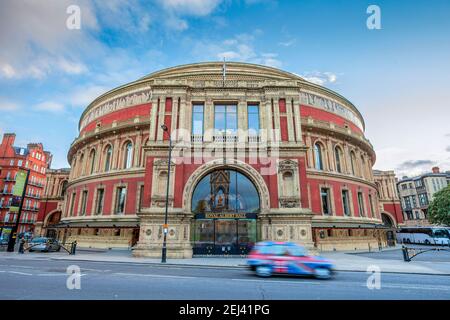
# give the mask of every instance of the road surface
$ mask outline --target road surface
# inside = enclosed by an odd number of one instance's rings
[[[0,299],[170,299],[187,299],[191,300],[222,299],[228,300],[241,299],[261,300],[266,299],[422,299],[450,299],[450,276],[402,274],[381,274],[381,289],[371,289],[366,286],[369,274],[362,272],[338,272],[333,280],[319,280],[308,278],[287,277],[257,278],[250,270],[234,268],[142,265],[121,263],[61,261],[45,259],[41,260],[0,259]],[[67,268],[71,265],[77,265],[81,270],[80,289],[68,290],[67,285]],[[77,281],[71,278],[72,287]]]

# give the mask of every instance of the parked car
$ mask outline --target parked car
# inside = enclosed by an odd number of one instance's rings
[[[60,251],[61,247],[61,246],[58,240],[50,238],[44,237],[37,237],[32,239],[29,243],[29,250],[30,252],[37,251],[45,252],[56,251]]]
[[[251,270],[256,272],[256,275],[263,277],[268,277],[274,274],[283,274],[298,275],[313,276],[320,279],[330,279],[335,272],[333,263],[328,259],[318,256],[310,256],[305,248],[297,244],[290,242],[261,242],[257,243],[251,251],[247,260],[247,264]]]

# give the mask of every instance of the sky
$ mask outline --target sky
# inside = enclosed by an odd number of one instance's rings
[[[366,125],[365,135],[374,146],[377,156],[374,169],[395,170],[398,176],[411,176],[430,171],[432,166],[439,166],[442,171],[450,170],[450,0],[417,1],[313,0],[294,1],[256,0],[160,0],[149,1],[129,0],[0,0],[0,133],[16,132],[16,145],[23,146],[30,142],[41,142],[53,155],[52,168],[68,167],[67,153],[71,143],[78,136],[78,120],[85,107],[95,98],[108,90],[164,68],[189,63],[220,60],[248,62],[271,66],[291,72],[336,91],[352,102],[362,112]],[[369,29],[366,22],[374,12],[366,12],[370,4],[380,7],[380,29]],[[80,8],[80,29],[68,28],[74,17],[72,4]]]

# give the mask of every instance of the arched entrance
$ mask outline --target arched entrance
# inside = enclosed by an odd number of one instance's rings
[[[51,238],[58,238],[58,234],[57,229],[52,226],[59,224],[61,216],[61,211],[54,211],[50,213],[49,213],[45,219],[44,221],[43,228],[45,231],[45,236]]]
[[[395,246],[395,228],[396,228],[395,224],[393,220],[389,215],[385,213],[381,213],[382,220],[383,222],[383,226],[387,229],[386,234],[387,245],[390,246]]]
[[[211,171],[200,179],[193,190],[191,201],[191,210],[193,214],[193,255],[224,255],[247,254],[256,241],[257,237],[257,216],[260,211],[261,206],[260,196],[257,189],[253,183],[246,175],[235,169],[229,168],[221,168]]]

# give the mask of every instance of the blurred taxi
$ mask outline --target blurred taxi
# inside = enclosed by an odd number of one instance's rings
[[[329,260],[319,256],[309,256],[305,248],[295,243],[289,242],[274,242],[268,241],[257,243],[251,251],[247,260],[247,264],[251,270],[256,272],[256,275],[263,277],[268,277],[274,274],[281,274],[302,275],[313,276],[319,279],[330,279],[334,273],[334,264]]]

